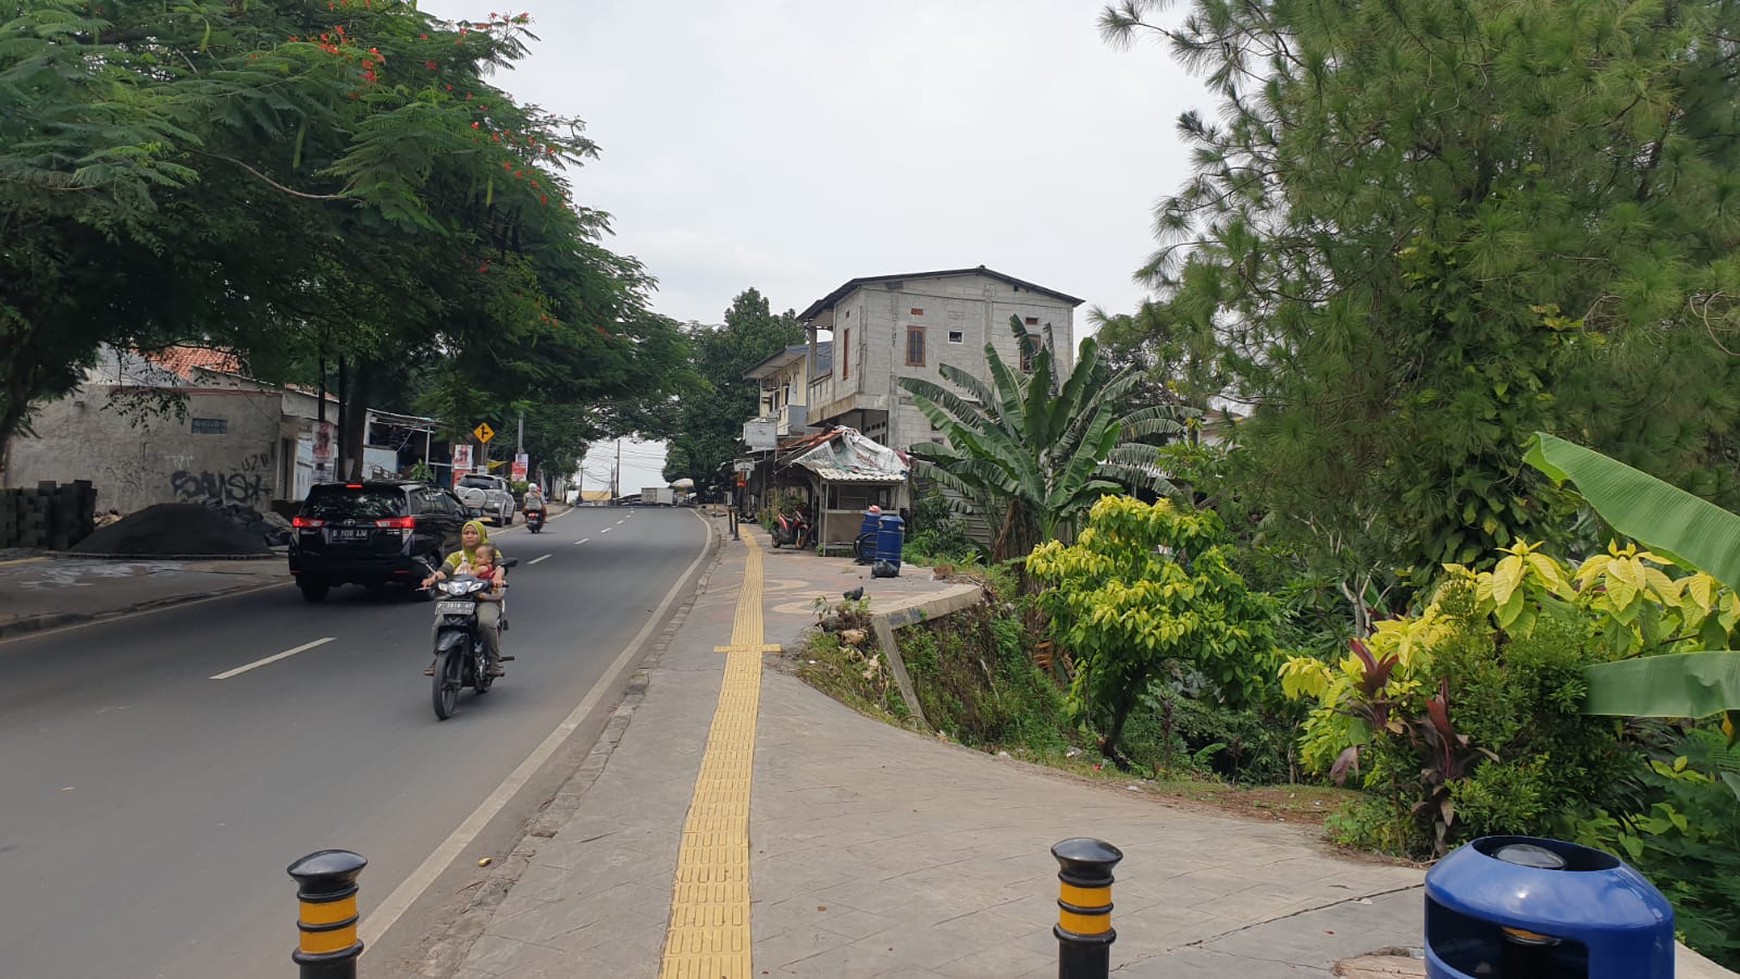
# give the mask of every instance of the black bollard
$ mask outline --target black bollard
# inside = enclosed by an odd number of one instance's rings
[[[1108,979],[1111,948],[1117,937],[1111,925],[1113,869],[1124,856],[1117,847],[1097,839],[1072,837],[1054,845],[1050,850],[1060,867],[1059,921],[1053,931],[1059,942],[1059,979]]]
[[[358,938],[357,877],[367,864],[366,859],[351,851],[332,849],[309,854],[289,866],[286,871],[298,882],[300,942],[292,957],[300,968],[300,979],[356,979],[356,961],[365,947]]]

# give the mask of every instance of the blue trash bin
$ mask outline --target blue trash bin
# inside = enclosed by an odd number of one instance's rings
[[[875,557],[872,570],[875,577],[891,577],[898,576],[902,557],[904,530],[904,522],[898,514],[882,513],[879,520]]]
[[[1675,947],[1673,910],[1663,895],[1638,872],[1609,854],[1563,841],[1525,837],[1488,837],[1475,840],[1451,853],[1428,873],[1425,883],[1425,934],[1427,974],[1430,979],[1622,979],[1672,979]]]
[[[854,549],[855,562],[861,564],[870,564],[875,560],[876,542],[879,532],[880,511],[864,510],[862,514],[863,518]]]

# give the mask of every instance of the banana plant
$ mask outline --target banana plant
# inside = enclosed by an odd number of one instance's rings
[[[1107,379],[1094,339],[1085,340],[1067,380],[1059,377],[1050,327],[1037,337],[1015,316],[1010,327],[1031,367],[1030,374],[1011,368],[988,342],[984,348],[991,382],[948,364],[938,370],[954,390],[922,378],[900,378],[900,386],[913,395],[915,405],[946,438],[946,443],[921,443],[911,448],[918,474],[953,490],[993,524],[992,559],[997,562],[1026,554],[1034,545],[1066,533],[1103,495],[1141,488],[1164,494],[1174,489],[1158,466],[1154,448],[1134,441],[1145,436],[1183,431],[1178,418],[1189,410],[1175,405],[1153,405],[1119,415],[1115,407],[1142,379],[1131,371]]]
[[[1740,591],[1740,516],[1600,453],[1546,433],[1537,433],[1525,460],[1557,483],[1572,482],[1591,507],[1618,533],[1638,541],[1688,571],[1704,572],[1729,588]],[[1740,650],[1717,650],[1666,653],[1591,665],[1584,669],[1589,688],[1584,713],[1603,715],[1698,718],[1724,713],[1723,727],[1732,740],[1740,731]]]

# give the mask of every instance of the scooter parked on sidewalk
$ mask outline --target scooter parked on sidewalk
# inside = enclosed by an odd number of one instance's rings
[[[770,529],[772,547],[791,546],[801,549],[809,546],[812,538],[812,527],[802,508],[793,513],[777,512],[774,517],[774,526]]]
[[[495,678],[489,675],[486,646],[479,621],[478,607],[494,584],[490,580],[467,574],[446,579],[430,587],[435,599],[434,663],[431,669],[433,707],[438,720],[446,720],[455,712],[461,688],[470,687],[480,696],[489,690]],[[507,616],[504,600],[497,618],[499,629]],[[502,560],[501,568],[513,568],[517,559]]]

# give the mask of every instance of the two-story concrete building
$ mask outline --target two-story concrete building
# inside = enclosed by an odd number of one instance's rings
[[[745,375],[761,384],[761,423],[775,423],[782,443],[743,486],[752,501],[767,499],[774,492],[802,485],[816,507],[823,544],[850,542],[858,526],[857,512],[873,503],[886,509],[907,508],[911,498],[903,463],[899,472],[883,472],[874,467],[843,468],[815,450],[826,435],[803,439],[804,428],[848,427],[902,455],[920,442],[943,440],[900,384],[902,378],[922,378],[946,385],[940,370],[945,363],[989,382],[991,375],[984,348],[989,344],[1007,365],[1028,370],[1009,324],[1013,316],[1037,334],[1049,327],[1064,373],[1073,366],[1075,297],[981,266],[975,268],[853,278],[809,306],[800,316],[810,340],[768,358]]]
[[[812,304],[799,315],[816,349],[824,332],[832,338],[826,368],[813,356],[806,402],[809,425],[841,424],[854,428],[883,445],[905,450],[920,442],[941,438],[899,384],[901,378],[922,378],[943,383],[939,368],[946,363],[988,381],[991,377],[984,350],[988,342],[1006,364],[1026,368],[1009,324],[1013,316],[1035,331],[1050,326],[1062,374],[1072,369],[1075,340],[1073,316],[1080,299],[979,265],[975,268],[853,278]]]

